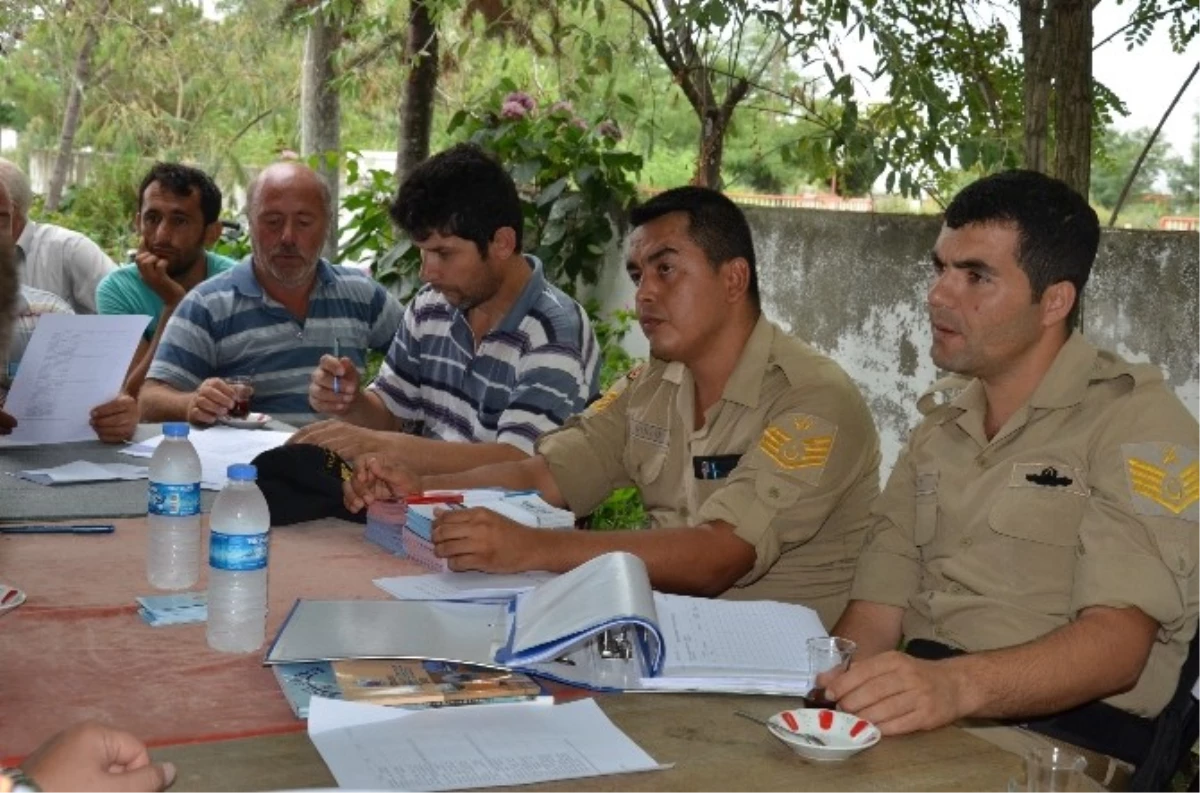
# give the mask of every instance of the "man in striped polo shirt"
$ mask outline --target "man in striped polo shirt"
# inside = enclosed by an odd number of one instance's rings
[[[349,359],[325,356],[313,374],[308,396],[313,409],[341,419],[313,425],[293,438],[293,442],[316,443],[351,459],[369,451],[390,451],[425,472],[461,471],[486,463],[525,459],[532,453],[536,438],[584,408],[598,387],[598,346],[584,308],[545,279],[542,262],[521,252],[523,216],[515,184],[502,166],[476,146],[463,143],[433,157],[406,177],[391,208],[392,217],[422,251],[421,279],[427,283],[408,306],[384,366],[372,386],[361,389],[357,369]]]
[[[302,164],[287,162],[270,165],[252,182],[246,199],[253,253],[234,268],[199,285],[184,298],[169,321],[139,397],[143,421],[187,421],[207,425],[226,418],[234,403],[235,390],[224,378],[242,375],[252,377],[251,409],[300,426],[316,418],[307,402],[308,377],[323,354],[339,347],[346,360],[362,368],[367,348],[384,351],[396,330],[403,310],[378,282],[353,269],[332,265],[320,257],[331,213],[328,188],[316,173]]]

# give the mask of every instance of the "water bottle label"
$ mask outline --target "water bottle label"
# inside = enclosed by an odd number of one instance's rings
[[[186,484],[165,484],[151,481],[149,487],[148,514],[155,515],[177,517],[186,517],[200,514],[200,483]]]
[[[250,571],[263,569],[267,566],[268,552],[268,533],[248,535],[237,534],[233,535],[212,531],[210,541],[210,567],[217,569],[231,571]]]

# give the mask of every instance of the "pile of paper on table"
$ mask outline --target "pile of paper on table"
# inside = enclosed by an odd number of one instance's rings
[[[443,572],[448,569],[445,562],[434,555],[432,534],[435,512],[439,510],[484,507],[525,526],[548,529],[569,529],[574,527],[576,517],[569,511],[554,507],[535,494],[494,489],[479,489],[450,494],[428,494],[418,499],[410,499],[405,510],[402,526],[382,520],[372,520],[369,515],[366,538],[394,554],[406,556],[430,569]]]

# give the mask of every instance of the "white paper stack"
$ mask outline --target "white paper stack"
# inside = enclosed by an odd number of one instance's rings
[[[201,488],[207,490],[220,491],[227,482],[227,468],[232,464],[250,463],[260,453],[283,445],[293,433],[258,429],[243,429],[221,426],[191,431],[188,438],[200,458],[202,470]],[[160,435],[128,447],[120,453],[135,457],[150,458],[164,436]]]

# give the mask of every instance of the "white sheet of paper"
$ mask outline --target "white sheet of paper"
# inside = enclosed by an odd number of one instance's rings
[[[11,434],[0,439],[0,446],[36,445],[96,440],[97,435],[88,422],[91,409],[118,396],[128,368],[150,317],[142,315],[93,315],[47,314],[40,317],[24,354],[5,403],[4,410],[17,419],[18,425]]]
[[[258,429],[241,429],[223,426],[215,426],[201,430],[194,428],[189,434],[189,439],[201,460],[202,471],[201,488],[208,490],[221,490],[227,482],[227,469],[229,465],[250,462],[260,453],[284,444],[293,433]],[[126,448],[121,453],[135,457],[150,458],[164,436],[160,435]]]
[[[613,725],[591,698],[557,706],[533,703],[480,705],[411,712],[373,723],[354,723],[354,716],[344,708],[329,709],[330,701],[314,696],[310,705],[308,734],[341,788],[364,790],[421,790],[434,791],[515,785],[663,768],[622,732]],[[369,705],[359,707],[393,710]]]
[[[726,601],[655,593],[654,598],[666,649],[665,663],[661,676],[641,679],[645,689],[672,690],[734,691],[803,694],[811,688],[806,649],[806,639],[827,635],[816,612],[803,606],[768,601],[748,602]]]
[[[86,461],[76,461],[55,467],[42,469],[31,469],[17,472],[12,475],[40,484],[47,485],[103,481],[147,479],[149,467],[119,463],[102,464]]]
[[[553,578],[554,573],[530,572],[506,575],[471,572],[452,572],[448,573],[374,579],[374,584],[399,600],[427,600],[468,601],[504,599],[528,590]]]

